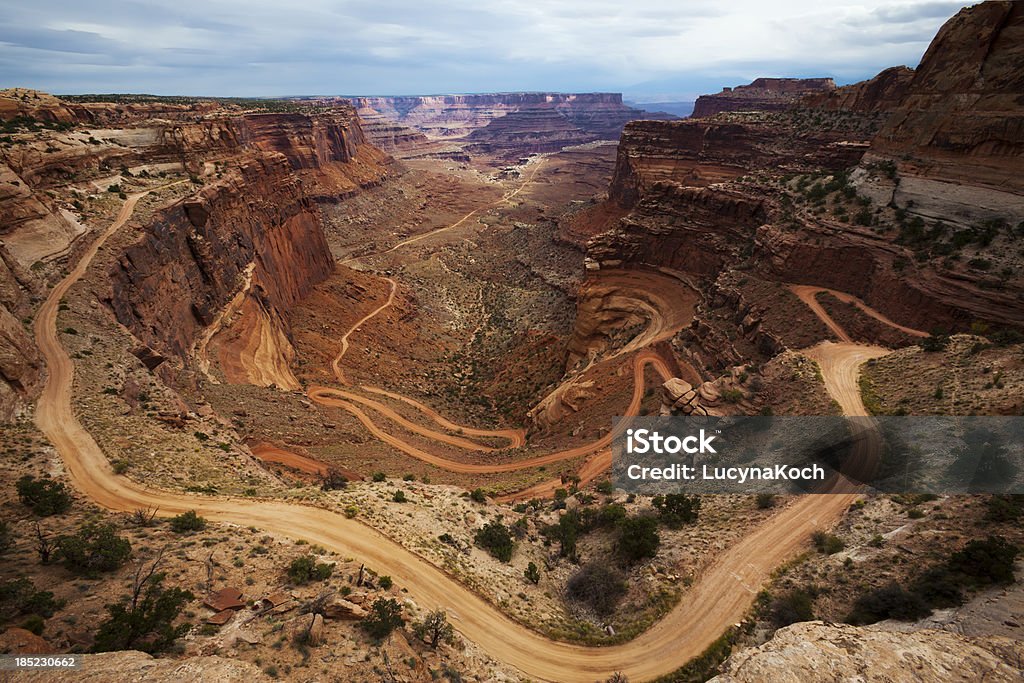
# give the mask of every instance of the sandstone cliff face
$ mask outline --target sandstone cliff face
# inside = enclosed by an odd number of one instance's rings
[[[701,118],[724,112],[743,111],[778,111],[787,109],[801,98],[810,94],[829,93],[837,88],[832,78],[758,78],[749,84],[730,88],[724,88],[720,93],[700,96],[695,102],[692,118]]]
[[[914,70],[904,66],[887,68],[870,79],[831,90],[806,96],[799,100],[798,105],[805,107],[818,107],[828,110],[837,110],[872,113],[877,112],[891,112],[901,103],[914,76]]]
[[[390,157],[367,144],[352,107],[342,106],[317,116],[298,113],[256,114],[175,125],[163,129],[158,148],[175,150],[183,162],[198,168],[210,155],[231,160],[218,179],[187,199],[159,211],[145,227],[142,236],[124,252],[110,272],[111,290],[107,302],[119,320],[161,355],[182,358],[189,354],[203,330],[217,321],[219,312],[244,288],[239,329],[279,341],[274,350],[285,368],[290,350],[285,312],[333,270],[333,263],[323,230],[319,201],[338,201],[362,188],[381,182],[390,171]],[[239,347],[260,346],[245,333],[232,337]],[[248,314],[259,315],[258,325],[245,318]]]
[[[112,289],[108,302],[118,319],[149,345],[164,355],[184,357],[200,330],[213,323],[215,316],[240,286],[242,272],[255,262],[252,292],[274,309],[283,310],[305,295],[311,287],[328,275],[333,266],[315,204],[303,194],[286,158],[279,154],[247,160],[241,167],[187,200],[160,211],[137,242],[126,250],[110,273]]]
[[[789,171],[803,171],[822,168],[838,170],[857,163],[866,148],[866,142],[841,130],[799,130],[791,119],[758,117],[744,120],[635,121],[626,125],[620,140],[615,172],[609,192],[611,199],[624,207],[631,207],[647,189],[662,181],[689,186],[704,186],[732,179],[756,169],[779,169]]]
[[[872,143],[871,157],[889,160],[897,165],[901,176],[978,187],[1018,196],[1024,195],[1024,113],[1021,103],[1024,99],[1024,5],[1017,2],[987,2],[960,11],[942,27],[925,54],[899,107],[883,126]],[[942,193],[942,185],[935,187],[937,196]],[[1015,207],[1024,217],[1024,206]]]
[[[20,406],[34,398],[42,380],[42,363],[35,345],[21,319],[29,316],[32,307],[31,296],[37,292],[37,285],[29,272],[23,269],[0,241],[0,423],[11,420]]]
[[[713,683],[752,683],[770,680],[782,683],[802,683],[842,681],[875,681],[881,683],[896,683],[907,680],[948,681],[1019,681],[1024,674],[1020,664],[1024,651],[1020,642],[1006,638],[969,639],[949,632],[932,630],[909,633],[897,633],[878,626],[862,627],[806,622],[780,629],[769,642],[759,647],[741,650],[731,656],[724,666],[724,673],[712,679]]]

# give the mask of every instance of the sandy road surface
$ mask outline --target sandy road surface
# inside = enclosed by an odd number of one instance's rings
[[[438,434],[429,429],[407,420],[388,406],[335,388],[314,386],[306,394],[319,404],[344,409],[359,419],[371,434],[380,440],[417,459],[453,472],[485,474],[507,472],[539,466],[587,455],[608,448],[614,436],[613,431],[593,442],[576,447],[531,458],[496,464],[476,464],[459,462],[425,450],[382,429],[362,410],[350,401],[357,400],[365,404],[372,404],[373,409],[418,434],[430,437]],[[671,376],[663,359],[651,350],[636,354],[633,365],[634,387],[630,403],[623,414],[629,416],[637,413],[645,390],[644,371],[647,365],[651,365],[666,378]],[[464,440],[445,434],[441,440],[452,445],[462,445],[456,442]],[[484,450],[475,444],[475,450]]]

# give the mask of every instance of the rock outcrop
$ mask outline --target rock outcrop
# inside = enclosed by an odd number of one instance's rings
[[[745,111],[779,111],[787,109],[803,97],[814,94],[829,93],[837,88],[832,78],[757,78],[749,84],[732,87],[726,87],[719,93],[700,96],[695,102],[692,118],[701,118],[724,112]]]
[[[986,2],[960,11],[941,28],[922,59],[899,106],[874,138],[866,162],[892,164],[898,170],[899,182],[888,189],[891,200],[922,215],[970,223],[982,219],[1003,219],[1015,224],[1024,218],[1024,172],[1024,70],[1024,5],[1017,2]]]
[[[903,65],[886,69],[870,79],[803,97],[798,101],[798,105],[804,107],[867,113],[890,112],[897,108],[905,96],[914,76],[914,70]]]
[[[862,627],[804,622],[781,629],[763,646],[736,651],[727,661],[722,674],[711,679],[712,683],[751,683],[769,680],[781,683],[810,683],[840,681],[870,681],[898,683],[909,679],[936,681],[981,681],[1006,682],[1019,681],[1024,674],[1021,664],[1024,648],[1020,642],[1006,638],[970,639],[946,631],[928,630],[911,633],[897,633],[878,626]]]

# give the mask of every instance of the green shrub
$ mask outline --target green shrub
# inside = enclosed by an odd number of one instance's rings
[[[688,496],[684,494],[668,494],[655,496],[652,500],[652,505],[657,511],[661,522],[672,528],[679,528],[686,524],[694,522],[698,519],[701,502],[698,496]]]
[[[533,584],[537,585],[541,577],[540,572],[536,564],[532,560],[524,571],[524,577]]]
[[[653,517],[645,515],[640,515],[623,519],[618,525],[618,532],[616,542],[616,550],[619,556],[625,563],[630,564],[656,555],[660,544],[660,537],[657,530],[657,522]]]
[[[384,590],[390,590],[393,585],[393,581],[391,577],[387,575],[380,577],[378,581],[379,587]]]
[[[408,501],[408,500],[403,490],[400,489],[395,491],[392,497],[393,502],[398,503],[404,503]]]
[[[756,507],[759,509],[767,509],[772,508],[775,504],[775,495],[770,493],[761,493],[756,495]]]
[[[610,615],[626,592],[626,585],[621,574],[611,568],[605,563],[594,562],[584,566],[570,577],[567,583],[567,594],[570,599],[585,604],[602,617]]]
[[[57,549],[66,567],[74,573],[91,577],[105,571],[112,571],[123,565],[130,558],[132,551],[131,544],[127,539],[117,536],[115,528],[108,524],[85,524],[77,534],[59,537],[57,541]]]
[[[314,580],[319,581],[323,581],[330,577],[333,572],[334,564],[318,563],[312,555],[304,555],[292,561],[287,571],[287,575],[292,582],[298,585],[303,585]]]
[[[910,621],[922,618],[928,615],[931,611],[922,597],[915,593],[906,591],[897,584],[891,583],[880,588],[873,590],[857,599],[850,614],[846,618],[847,622],[856,625],[870,624],[886,619],[894,619],[906,621]]]
[[[782,628],[791,624],[804,621],[810,621],[814,619],[813,605],[814,595],[810,592],[800,589],[792,589],[771,601],[768,608],[768,616],[770,621],[775,628]]]
[[[102,652],[126,650],[139,650],[152,654],[165,652],[171,648],[177,639],[189,631],[190,624],[173,625],[185,604],[195,598],[191,593],[179,588],[163,589],[164,574],[154,574],[148,581],[140,600],[126,600],[120,603],[107,606],[109,618],[100,625],[93,648],[94,652]]]
[[[70,507],[72,502],[70,494],[64,484],[50,479],[36,479],[30,475],[25,475],[17,481],[16,488],[20,501],[31,509],[34,514],[41,516],[49,516],[66,512]]]
[[[475,537],[475,544],[486,550],[494,557],[506,563],[510,561],[515,547],[514,542],[508,528],[499,521],[494,520],[477,531]]]
[[[819,552],[827,555],[831,555],[839,552],[843,550],[845,546],[842,540],[835,535],[816,530],[812,536],[812,541],[815,547]]]
[[[372,482],[382,482],[386,480],[386,475],[382,472],[377,472],[372,475]]]
[[[377,640],[385,639],[394,629],[404,626],[404,620],[401,613],[402,609],[399,603],[393,599],[377,598],[371,606],[368,616],[360,623],[361,627],[372,637]]]
[[[0,622],[7,622],[23,616],[34,615],[44,618],[49,618],[62,606],[62,602],[55,601],[53,593],[49,591],[37,591],[32,581],[26,578],[19,578],[0,582]]]
[[[198,516],[194,510],[191,510],[171,518],[170,523],[171,529],[177,533],[190,533],[204,530],[208,524],[205,518]]]
[[[487,496],[482,488],[475,488],[470,494],[470,499],[474,502],[484,504],[487,500]]]

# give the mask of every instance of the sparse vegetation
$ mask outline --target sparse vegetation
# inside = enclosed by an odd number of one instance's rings
[[[174,532],[179,534],[196,532],[204,530],[207,525],[206,519],[199,516],[194,510],[191,510],[171,518],[170,523],[171,528]]]
[[[45,517],[64,513],[70,508],[72,500],[69,492],[64,484],[47,478],[37,479],[30,475],[25,475],[18,480],[16,487],[20,501],[31,509],[34,514]]]
[[[404,622],[401,605],[395,600],[391,598],[379,598],[374,601],[369,611],[369,615],[361,622],[361,627],[373,638],[377,640],[383,640],[394,630],[403,626]]]
[[[515,548],[515,544],[508,528],[499,521],[494,520],[477,531],[475,535],[475,543],[496,558],[504,562],[510,562]]]
[[[567,594],[570,599],[586,605],[600,616],[606,616],[610,615],[626,592],[626,586],[623,576],[615,570],[603,563],[595,562],[586,565],[570,577],[567,583]]]
[[[289,579],[294,583],[298,585],[304,585],[312,581],[323,581],[329,578],[333,574],[334,564],[318,563],[313,555],[304,555],[292,561],[288,568],[287,573]]]

